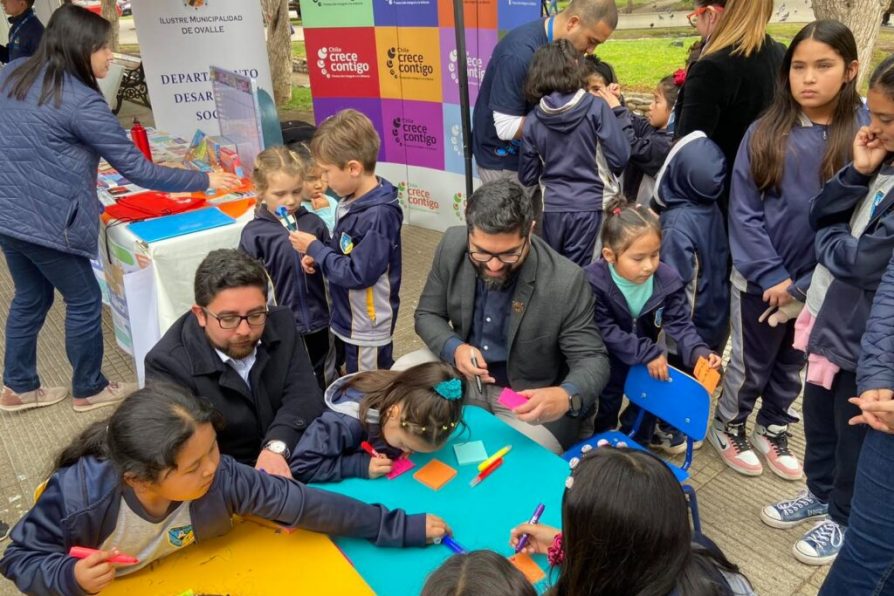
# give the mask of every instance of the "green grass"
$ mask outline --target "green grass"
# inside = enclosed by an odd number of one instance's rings
[[[608,42],[597,49],[597,55],[614,66],[624,90],[638,92],[652,92],[659,79],[684,66],[689,46],[697,39],[692,29],[668,28],[617,30]],[[871,60],[870,71],[889,54],[894,53],[894,29],[882,28]],[[805,24],[778,23],[769,25],[768,32],[773,38],[787,45]],[[860,91],[865,95],[867,91],[866,77]],[[683,47],[673,46],[672,42],[682,42]]]
[[[698,39],[697,35],[678,39],[665,38],[622,40],[613,39],[598,48],[597,53],[600,58],[608,62],[614,67],[623,90],[641,92],[649,92],[654,90],[659,80],[685,65],[689,46]],[[682,41],[682,47],[677,47],[671,44]]]
[[[313,110],[311,91],[309,88],[304,87],[292,86],[292,95],[290,101],[277,107],[282,110],[290,110],[308,112],[312,112]]]
[[[291,41],[291,52],[293,58],[306,58],[305,41]]]

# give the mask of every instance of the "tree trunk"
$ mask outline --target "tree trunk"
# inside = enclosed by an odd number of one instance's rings
[[[102,17],[108,20],[111,24],[112,33],[109,42],[109,46],[113,51],[117,52],[119,48],[119,20],[116,3],[116,0],[102,0],[101,5],[101,13]]]
[[[854,34],[859,52],[860,72],[858,84],[862,81],[869,71],[871,58],[875,47],[883,14],[891,4],[891,0],[849,0],[845,2],[841,0],[813,0],[813,9],[817,19],[834,19],[840,21],[849,27]]]
[[[291,27],[289,17],[288,0],[261,0],[264,17],[267,28],[267,49],[275,102],[279,105],[286,103],[291,99],[291,75],[292,71],[291,56]]]
[[[627,13],[629,14],[633,12],[634,8],[634,0],[627,0],[626,13]]]

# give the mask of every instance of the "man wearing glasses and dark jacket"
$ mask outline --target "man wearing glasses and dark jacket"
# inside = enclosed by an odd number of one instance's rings
[[[217,436],[220,451],[244,463],[277,475],[292,477],[287,463],[290,453],[307,427],[324,409],[322,393],[315,377],[302,338],[298,335],[292,313],[287,307],[267,306],[268,278],[261,264],[238,250],[220,250],[210,252],[197,269],[195,279],[195,306],[176,321],[147,355],[145,361],[147,384],[156,381],[172,382],[187,388],[195,394],[210,399],[225,419],[225,427]]]
[[[533,235],[534,211],[532,203],[517,183],[506,179],[483,184],[468,200],[465,215],[467,226],[447,229],[435,254],[432,268],[415,313],[415,330],[435,356],[456,366],[469,380],[466,402],[486,408],[548,449],[559,452],[592,433],[592,418],[598,398],[610,374],[607,353],[593,319],[594,299],[580,268],[548,247],[541,239]],[[509,387],[527,397],[526,402],[510,410],[498,401],[502,387]]]

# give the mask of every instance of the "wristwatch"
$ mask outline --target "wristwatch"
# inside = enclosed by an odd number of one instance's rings
[[[281,456],[288,460],[290,456],[290,451],[284,442],[280,440],[272,440],[264,445],[264,449]]]
[[[568,414],[572,417],[576,417],[580,415],[582,407],[582,400],[579,394],[575,393],[569,395],[569,410]]]

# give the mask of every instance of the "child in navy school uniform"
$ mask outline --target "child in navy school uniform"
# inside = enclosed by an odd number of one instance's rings
[[[602,219],[602,211],[607,201],[621,194],[618,176],[628,162],[630,151],[627,141],[607,104],[582,89],[583,79],[578,53],[567,40],[558,40],[536,51],[531,62],[526,83],[526,93],[532,103],[540,102],[525,119],[523,141],[519,164],[519,179],[526,186],[539,185],[543,198],[542,237],[554,250],[583,267],[591,262]]]
[[[308,146],[303,143],[294,143],[289,147],[298,154],[304,163],[304,168],[302,204],[307,210],[319,216],[324,222],[330,234],[334,231],[338,200],[331,193],[323,177],[322,171],[312,154]]]
[[[11,542],[0,560],[0,572],[27,595],[98,593],[119,577],[136,571],[195,542],[202,542],[229,532],[233,515],[251,514],[282,524],[324,533],[365,538],[380,546],[421,546],[450,532],[443,520],[429,514],[408,515],[400,509],[390,511],[381,505],[369,505],[345,496],[307,487],[297,481],[263,473],[218,452],[215,433],[222,421],[210,402],[177,386],[161,384],[141,389],[123,401],[109,419],[93,423],[58,457],[53,475],[32,509],[22,518],[12,531]],[[133,566],[113,565],[106,560],[120,552],[140,560]],[[71,546],[99,549],[97,553],[79,560],[68,555]]]
[[[848,421],[862,412],[849,400],[858,394],[858,364],[862,356],[861,343],[876,330],[867,327],[872,305],[894,247],[894,170],[891,159],[894,143],[889,131],[894,128],[886,115],[894,114],[894,56],[890,56],[877,67],[870,78],[867,102],[872,122],[858,131],[853,144],[854,161],[838,172],[810,202],[810,224],[816,231],[817,264],[806,299],[795,325],[795,344],[807,353],[808,361],[802,404],[806,444],[804,465],[806,488],[793,497],[764,507],[760,518],[771,527],[786,529],[808,522],[814,523],[793,546],[793,555],[804,564],[824,565],[836,558],[848,529],[858,461],[868,427],[864,424],[852,425]]]
[[[393,333],[398,314],[401,279],[401,230],[403,215],[397,196],[397,189],[388,181],[375,175],[375,167],[381,141],[369,118],[355,110],[349,109],[339,112],[322,123],[313,137],[311,149],[329,185],[340,197],[336,226],[330,242],[326,243],[306,232],[292,232],[292,245],[304,255],[302,262],[306,271],[321,270],[328,281],[332,305],[331,331],[344,346],[346,369],[348,373],[364,370],[389,369],[393,363]]]
[[[755,476],[763,472],[762,458],[774,474],[789,481],[802,478],[802,466],[788,445],[789,425],[800,420],[791,407],[802,388],[801,371],[805,363],[805,354],[794,346],[795,320],[774,324],[796,302],[804,302],[816,264],[815,232],[809,225],[810,202],[830,177],[849,161],[855,132],[868,119],[855,85],[858,70],[856,41],[848,28],[837,21],[818,21],[808,24],[793,39],[783,59],[776,98],[761,117],[747,129],[732,169],[729,209],[730,248],[733,261],[731,303],[731,355],[723,381],[723,388],[707,438],[727,466],[744,475]],[[750,439],[744,429],[759,396],[762,401]]]
[[[329,234],[323,221],[317,216],[307,211],[301,203],[305,165],[297,153],[282,146],[267,148],[257,156],[252,176],[258,197],[255,218],[246,225],[242,232],[239,247],[243,252],[262,261],[273,283],[273,296],[278,304],[289,307],[293,314],[298,332],[302,336],[319,385],[323,390],[334,378],[334,351],[330,349],[329,310],[323,276],[318,272],[308,273],[301,267],[300,256],[290,244],[289,225],[309,234],[323,242],[329,242]],[[284,206],[287,214],[283,219],[275,213]]]
[[[595,94],[604,100],[611,107],[621,126],[622,130],[630,145],[630,160],[623,173],[622,184],[623,192],[628,201],[648,206],[655,184],[655,178],[670,150],[673,139],[673,133],[667,129],[679,89],[678,79],[674,74],[662,79],[653,93],[653,97],[646,118],[631,113],[620,101],[620,90],[613,91],[606,88],[599,89]]]
[[[684,283],[687,306],[698,334],[713,352],[722,353],[728,336],[730,290],[728,272],[729,246],[718,201],[723,192],[726,169],[725,157],[718,146],[701,131],[695,131],[677,141],[657,177],[652,207],[658,212],[662,231],[661,250],[661,261],[673,267]],[[674,366],[685,368],[677,355],[670,360]]]
[[[659,262],[662,234],[658,219],[648,208],[617,198],[608,208],[602,230],[602,257],[584,269],[595,296],[595,320],[610,355],[611,373],[609,381],[600,397],[595,422],[595,432],[600,433],[617,427],[627,373],[631,366],[645,364],[653,378],[664,380],[669,378],[664,336],[668,335],[676,341],[681,359],[686,366],[692,367],[700,356],[706,357],[710,366],[716,369],[720,367],[720,359],[699,336],[691,320],[683,283],[678,274],[669,266]],[[639,442],[672,452],[679,447],[667,438],[653,435],[653,418],[647,415],[636,438]],[[623,412],[622,429],[626,432],[631,430],[639,409],[632,405]]]
[[[368,371],[342,377],[325,391],[325,400],[329,409],[311,423],[291,455],[290,466],[295,478],[307,482],[335,482],[348,477],[376,478],[391,472],[394,460],[403,454],[435,451],[445,443],[461,420],[464,379],[454,367],[441,362],[429,362],[412,367],[404,371]],[[361,445],[366,441],[380,456],[372,457]]]

